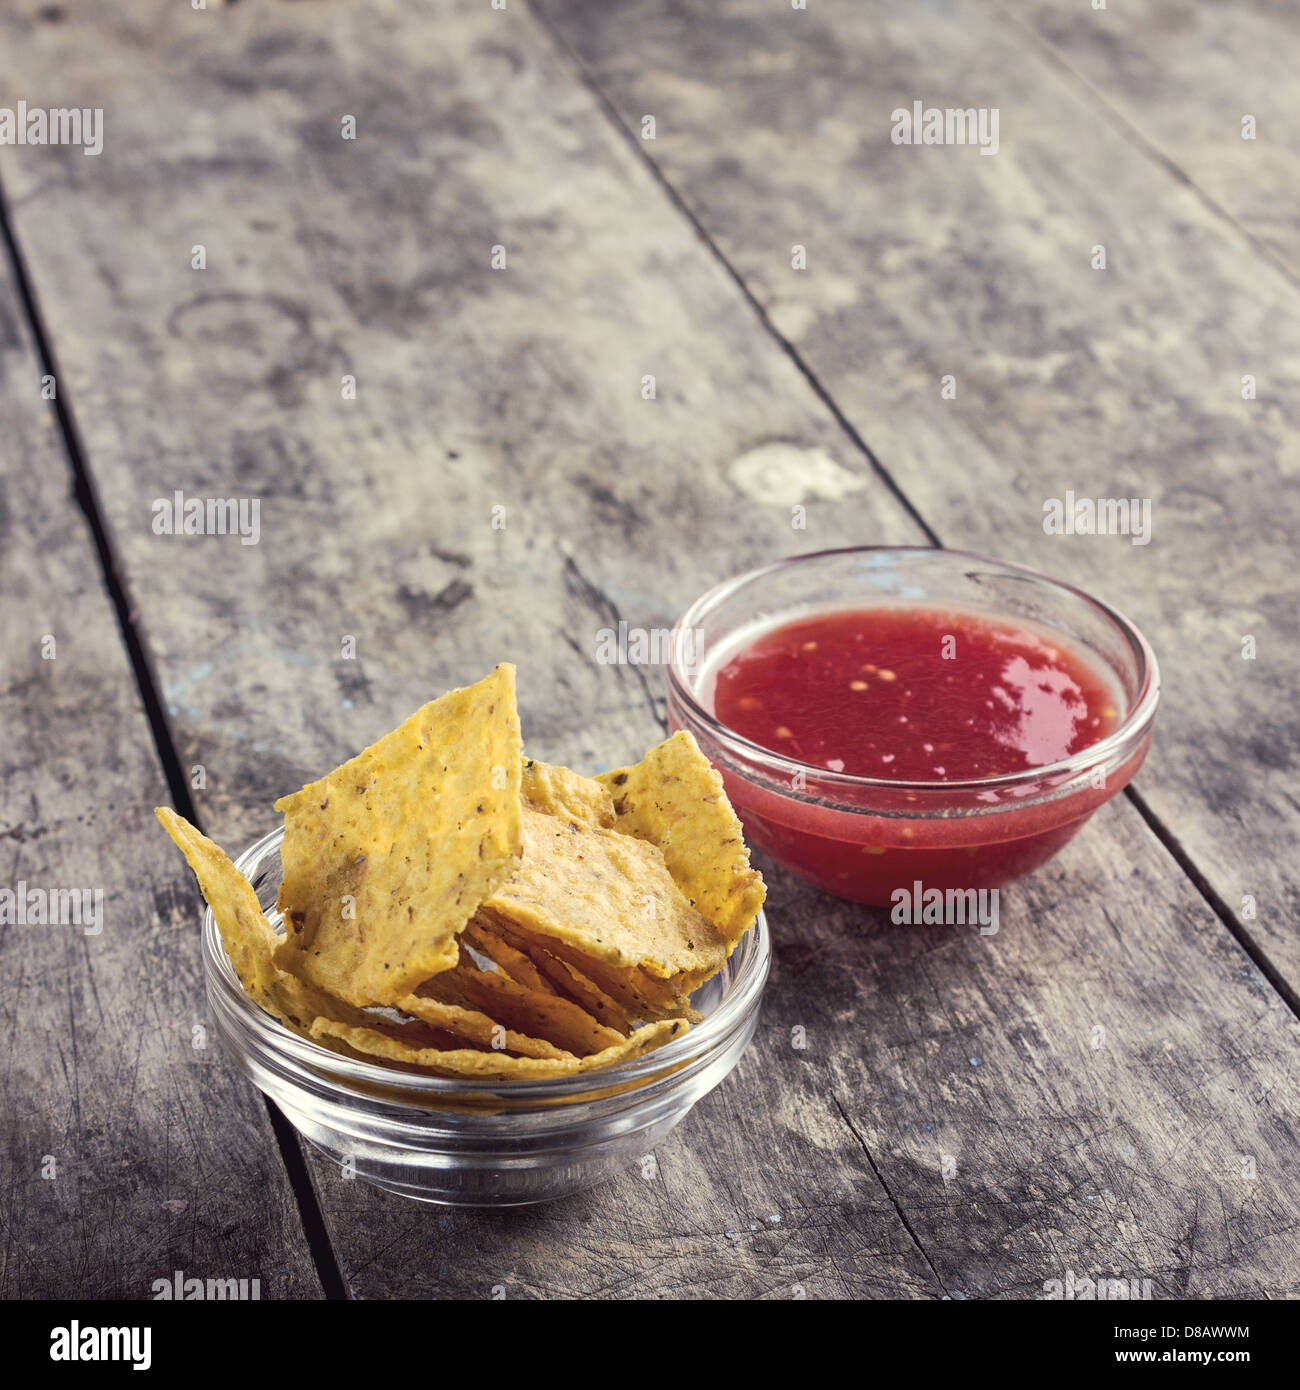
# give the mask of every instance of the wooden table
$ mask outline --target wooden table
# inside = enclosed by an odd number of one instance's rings
[[[104,931],[10,925],[1,931],[3,1294],[147,1296],[160,1276],[258,1278],[262,1297],[796,1297],[1034,1298],[1066,1274],[1151,1279],[1156,1297],[1300,1294],[1296,651],[1300,352],[1300,21],[1277,4],[983,2],[785,5],[784,0],[241,1],[14,0],[0,17],[7,90],[34,104],[104,108],[104,149],[0,148],[8,252],[0,260],[0,406],[3,410],[0,882],[104,889]],[[596,630],[616,621],[661,628],[718,578],[780,555],[841,545],[929,541],[1021,560],[1088,587],[1130,614],[1158,649],[1165,685],[1155,747],[1137,782],[1046,868],[1004,895],[999,934],[890,927],[883,913],[830,900],[766,863],[776,960],[758,1035],[739,1068],[658,1151],[657,1177],[633,1172],[584,1197],[501,1213],[427,1209],[353,1182],[303,1147],[206,1034],[195,887],[151,813],[170,801],[235,850],[273,826],[272,800],[363,746],[429,697],[514,659],[529,750],[586,769],[638,755],[664,728],[661,672],[595,661]],[[999,109],[999,151],[892,144],[891,113],[914,102]],[[153,502],[176,492],[260,500],[261,541],[155,535]],[[1065,494],[1152,499],[1152,538],[1046,534],[1042,505]]]

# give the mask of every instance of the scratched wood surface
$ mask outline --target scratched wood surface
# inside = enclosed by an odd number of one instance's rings
[[[1104,11],[1034,0],[1028,5],[999,4],[999,11],[1009,22],[1024,24],[1077,81],[1088,84],[1119,121],[1191,182],[1197,193],[1296,277],[1300,271],[1300,91],[1294,79],[1300,39],[1300,12],[1293,5],[1260,0],[1229,6],[1196,4],[1191,0],[1111,5]]]
[[[76,890],[79,913],[52,925],[32,901],[28,921],[0,926],[0,1031],[6,1042],[0,1085],[0,1298],[23,1299],[51,1294],[143,1298],[178,1269],[205,1277],[259,1277],[269,1297],[318,1297],[319,1283],[265,1104],[226,1064],[208,1030],[192,895],[151,831],[152,805],[169,796],[84,517],[77,506],[53,411],[41,401],[41,372],[7,266],[0,266],[0,407],[6,462],[0,478],[0,727],[4,728],[0,804],[0,883],[9,892]]]
[[[0,150],[0,178],[123,579],[156,673],[180,766],[206,771],[194,798],[207,829],[235,849],[272,825],[272,799],[368,742],[433,693],[515,659],[530,750],[589,769],[638,753],[663,727],[659,672],[595,662],[596,630],[614,621],[663,626],[705,585],[761,559],[829,545],[922,540],[920,517],[946,540],[1035,559],[1086,583],[1185,603],[1188,623],[1209,621],[1181,545],[1159,552],[1177,577],[1118,550],[1048,549],[1028,535],[1043,483],[1032,421],[1081,407],[1035,357],[1057,311],[1081,314],[1085,290],[1055,293],[1064,224],[1113,193],[1113,149],[1067,174],[1041,152],[1014,176],[1040,216],[1036,242],[1002,191],[973,225],[1041,259],[1027,287],[950,243],[948,199],[970,195],[970,171],[928,161],[864,209],[831,151],[802,152],[811,231],[794,232],[787,139],[762,136],[771,114],[831,123],[847,61],[786,27],[810,16],[659,9],[451,5],[249,3],[199,14],[161,1],[47,16],[31,2],[0,18],[6,51],[22,51],[32,91],[54,84],[107,111],[109,137],[99,157]],[[1188,874],[1219,873],[1201,838],[1222,811],[1205,788],[1183,827],[1178,757],[1168,752],[1139,785],[1172,787],[1158,807],[1184,848],[1182,865],[1127,798],[1111,804],[1053,864],[1006,896],[998,936],[907,932],[768,870],[776,961],[758,1037],[736,1073],[660,1148],[655,1179],[629,1174],[584,1197],[510,1213],[433,1211],[375,1192],[314,1159],[302,1201],[328,1234],[314,1246],[323,1281],[359,1297],[649,1297],[1032,1297],[1064,1273],[1151,1278],[1159,1296],[1299,1293],[1295,1018]],[[1233,317],[1242,278],[1214,239],[1171,194],[1142,203],[1169,282]],[[174,491],[261,500],[261,541],[154,536],[151,503]],[[1156,380],[1158,343],[1138,333],[1147,301],[1111,303],[1100,437],[1119,450],[1135,363]],[[856,242],[905,238],[882,268],[855,257],[813,291],[814,277],[770,295],[793,241]],[[677,70],[653,158],[672,182],[667,187],[612,117]],[[1016,100],[1044,123],[1074,97],[1019,36]],[[247,1206],[227,1236],[256,1274],[264,1189],[234,1164],[220,1178]],[[140,810],[128,838],[169,903],[197,901]],[[944,7],[946,31],[911,35],[877,16],[897,61],[942,37],[982,42],[981,11]],[[1180,740],[1202,729],[1206,779],[1235,735],[1187,696],[1171,700]],[[977,408],[916,396],[951,354],[985,393]],[[1251,553],[1272,622],[1285,576],[1271,530]],[[793,326],[822,335],[851,363],[796,361]],[[1243,501],[1224,472],[1193,487],[1216,516]],[[989,361],[943,339],[955,319],[994,335]],[[1026,336],[1014,374],[994,311],[1000,295]],[[256,1097],[229,1071],[212,1108],[255,1114]],[[1270,886],[1289,870],[1236,840],[1240,866]],[[1291,715],[1273,692],[1232,692],[1282,728]],[[750,216],[708,242],[697,227],[738,207],[748,185]],[[141,1125],[154,1159],[174,1141],[170,1120]],[[860,215],[852,235],[825,190],[836,182]],[[1015,527],[990,537],[1030,478],[1033,490]],[[699,68],[713,65],[719,95],[704,113]],[[32,1081],[41,1104],[62,1096],[57,1075]],[[171,985],[201,1007],[198,981],[181,972]],[[862,401],[869,375],[899,399]],[[699,173],[710,121],[718,166]],[[557,34],[583,51],[593,92]],[[1151,159],[1122,180],[1167,178]],[[770,241],[771,278],[747,244]],[[790,529],[792,504],[807,505],[807,531]],[[251,1159],[280,1162],[268,1133]],[[77,1291],[64,1270],[44,1290]],[[904,489],[900,501],[863,443]]]

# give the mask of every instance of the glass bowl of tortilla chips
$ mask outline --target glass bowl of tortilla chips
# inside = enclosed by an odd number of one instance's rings
[[[337,1051],[290,1030],[257,1005],[239,982],[210,909],[203,924],[203,952],[209,1004],[218,1036],[241,1070],[278,1105],[305,1138],[347,1173],[417,1200],[454,1205],[520,1205],[548,1200],[586,1189],[644,1160],[702,1098],[733,1070],[755,1030],[770,962],[770,935],[762,912],[718,973],[690,996],[691,1028],[638,1057],[573,1075],[511,1079],[434,1075],[399,1062],[377,1061],[336,1042]],[[251,883],[271,925],[281,928],[273,906],[280,886],[282,829],[255,843],[234,865]]]
[[[439,697],[334,771],[275,802],[285,824],[233,863],[217,845],[169,807],[158,818],[188,860],[208,904],[204,935],[207,988],[219,1036],[242,1068],[310,1140],[349,1172],[419,1199],[455,1204],[513,1204],[542,1200],[589,1185],[648,1152],[735,1064],[754,1029],[769,958],[761,881],[719,777],[688,732],[678,732],[631,765],[589,777],[524,755],[511,665],[504,663],[482,681]]]

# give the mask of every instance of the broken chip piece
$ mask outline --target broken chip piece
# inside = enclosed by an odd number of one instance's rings
[[[512,666],[500,665],[487,679],[427,704],[393,732],[322,779],[275,803],[285,816],[284,879],[277,902],[288,931],[277,952],[277,963],[310,983],[357,1004],[391,1003],[458,959],[457,937],[483,898],[512,869],[520,849],[519,798],[521,744]]]
[[[211,911],[227,954],[244,989],[259,1005],[297,1031],[309,1028],[313,1019],[323,1015],[342,1022],[364,1023],[361,1012],[276,966],[273,954],[280,939],[262,911],[253,887],[220,848],[170,808],[158,808],[155,814],[188,860]]]
[[[485,906],[498,917],[570,944],[587,955],[624,967],[638,967],[662,979],[686,972],[714,972],[725,961],[728,943],[688,901],[668,870],[663,853],[652,843],[568,817],[543,813],[525,805],[522,813],[523,855],[515,871],[486,899]]]
[[[751,866],[740,823],[725,794],[721,777],[705,758],[691,732],[682,730],[650,750],[639,764],[600,774],[595,780],[605,786],[613,797],[617,829],[655,845],[663,854],[668,869],[685,894],[732,948],[752,926],[763,903],[766,891],[760,874]]]

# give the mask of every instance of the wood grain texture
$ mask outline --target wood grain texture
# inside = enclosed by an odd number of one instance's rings
[[[0,1089],[0,1297],[151,1298],[153,1281],[183,1270],[189,1278],[258,1279],[265,1298],[319,1296],[320,1289],[264,1103],[225,1063],[207,1026],[195,908],[188,871],[155,835],[152,808],[168,795],[87,526],[75,502],[52,408],[41,401],[41,374],[6,265],[0,269],[0,412],[5,438],[5,466],[0,475],[0,725],[0,886],[9,891],[83,890],[103,895],[92,924],[0,924],[0,1031],[6,1042]]]
[[[1258,0],[1231,6],[1201,5],[1185,0],[1158,0],[1110,5],[1103,11],[1033,0],[1027,6],[995,2],[1006,22],[1027,25],[1078,80],[1088,85],[1136,135],[1180,171],[1206,199],[1295,275],[1300,274],[1300,92],[1294,79],[1300,46],[1300,13],[1289,4]],[[1254,118],[1254,138],[1243,139],[1243,119]]]
[[[596,663],[596,631],[617,620],[663,626],[708,583],[760,560],[826,545],[917,540],[919,530],[526,9],[323,1],[193,14],[172,5],[101,7],[94,29],[14,18],[36,66],[106,106],[111,140],[98,160],[0,159],[112,530],[165,688],[183,761],[208,769],[200,803],[211,830],[235,848],[271,826],[270,801],[387,730],[429,696],[514,658],[529,751],[586,769],[631,758],[659,735],[659,673]],[[658,1177],[630,1174],[592,1194],[529,1212],[426,1211],[315,1166],[317,1188],[350,1289],[362,1297],[616,1296],[1032,1296],[1064,1273],[1151,1278],[1162,1295],[1296,1291],[1295,1021],[1126,802],[1115,803],[1045,871],[1007,897],[997,937],[905,931],[769,871],[777,961],[758,1038],[740,1067],[657,1153]],[[261,499],[263,542],[153,536],[149,503],[171,490]],[[971,487],[948,448],[928,492]],[[744,51],[719,46],[699,29],[728,80]],[[956,274],[945,291],[977,315],[976,289]],[[875,371],[878,345],[866,335],[845,350]],[[342,114],[357,115],[358,141],[338,139]],[[357,375],[357,400],[340,400],[341,374]],[[208,270],[190,270],[192,244],[207,247]],[[791,530],[791,506],[807,506],[807,530]],[[507,269],[489,269],[492,246],[507,247]],[[977,448],[990,422],[965,416]]]
[[[1294,537],[1300,518],[1294,402],[1300,389],[1300,288],[1142,145],[1000,10],[966,0],[944,5],[821,7],[774,17],[756,0],[708,4],[541,0],[539,8],[569,43],[629,131],[656,115],[657,140],[638,142],[902,489],[946,544],[1025,562],[1077,583],[1124,610],[1152,640],[1163,671],[1162,709],[1141,789],[1156,815],[1294,991],[1300,984],[1300,869],[1292,852],[1300,822],[1293,786],[1300,743],[1293,689],[1300,641],[1294,592]],[[892,144],[891,112],[918,102],[1000,110],[1000,151],[992,158],[968,148]],[[1152,540],[1044,533],[1044,503],[1074,497],[1151,499]],[[1248,73],[1264,101],[1288,102],[1269,63]],[[1286,182],[1255,167],[1258,199]],[[808,271],[791,270],[791,246],[807,247]],[[1182,87],[1189,111],[1201,98],[1190,79]],[[1244,377],[1257,378],[1257,400],[1242,399]],[[1091,268],[1095,246],[1106,247],[1107,269]],[[1205,59],[1212,73],[1231,61],[1222,51]],[[945,375],[956,378],[956,399],[940,396]],[[1255,638],[1257,659],[1242,659],[1244,638]],[[1273,205],[1285,223],[1290,192]]]

